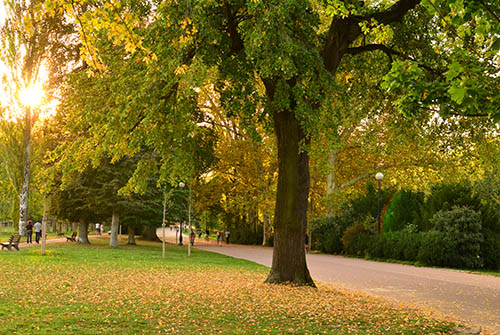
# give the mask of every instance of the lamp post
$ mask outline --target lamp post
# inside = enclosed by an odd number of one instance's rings
[[[181,246],[183,245],[182,228],[182,217],[179,226],[179,244],[177,245]],[[184,188],[185,187],[185,183],[181,181],[180,183],[179,181],[179,186],[180,188]]]
[[[378,212],[377,216],[378,226],[378,233],[382,232],[381,231],[381,181],[382,181],[384,177],[383,173],[379,172],[375,175],[375,178],[378,182]]]

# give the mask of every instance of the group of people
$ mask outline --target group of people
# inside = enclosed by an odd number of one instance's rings
[[[96,223],[95,225],[97,234],[100,235],[102,235],[104,232],[104,225],[102,224]]]
[[[35,232],[35,240],[37,244],[39,243],[41,238],[42,232],[42,225],[43,224],[38,221],[33,225],[32,221],[30,220],[29,220],[26,226],[26,231],[27,243],[30,244],[32,243],[32,239],[33,229]]]
[[[222,245],[222,233],[221,231],[217,231],[216,233],[217,245]],[[192,246],[194,245],[196,234],[194,230],[191,230],[190,237],[190,242]],[[230,233],[231,232],[227,231],[224,233],[226,244],[229,244],[230,234]],[[206,229],[204,237],[205,241],[209,242],[209,237],[210,233],[208,229]],[[198,238],[201,238],[202,234],[200,230],[198,233]]]
[[[216,232],[217,243],[218,245],[222,245],[222,233],[219,231]],[[226,244],[229,244],[230,232],[226,230],[225,235]]]

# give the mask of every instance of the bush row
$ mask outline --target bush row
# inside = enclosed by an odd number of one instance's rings
[[[352,255],[374,258],[381,258],[408,261],[416,261],[426,265],[475,269],[485,267],[496,269],[500,268],[499,246],[500,242],[498,235],[485,238],[482,232],[481,219],[479,214],[473,210],[466,207],[458,207],[448,211],[440,211],[430,220],[434,228],[426,232],[417,232],[415,227],[409,227],[401,231],[382,234],[374,234],[359,224],[354,225],[346,230],[343,237],[343,244],[345,253]]]

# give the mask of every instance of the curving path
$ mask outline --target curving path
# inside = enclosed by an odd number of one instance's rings
[[[387,297],[402,303],[414,305],[429,310],[435,311],[465,320],[472,324],[485,326],[494,334],[500,334],[500,277],[474,274],[463,271],[421,267],[371,261],[332,255],[316,254],[308,254],[307,259],[308,266],[314,280],[332,284],[378,296]],[[231,244],[219,246],[196,239],[195,248],[219,253],[238,258],[246,259],[270,267],[272,260],[272,248],[257,246],[248,246]],[[175,231],[166,230],[166,242],[175,243]],[[161,240],[161,228],[157,233]]]

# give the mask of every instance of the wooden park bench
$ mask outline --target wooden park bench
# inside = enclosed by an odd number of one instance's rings
[[[73,232],[71,236],[65,238],[67,239],[66,242],[71,241],[76,242],[76,240],[77,232]]]
[[[0,243],[2,247],[2,251],[5,248],[9,249],[7,250],[12,250],[12,246],[13,247],[19,251],[19,244],[21,236],[17,234],[13,234],[9,239],[7,243]]]

